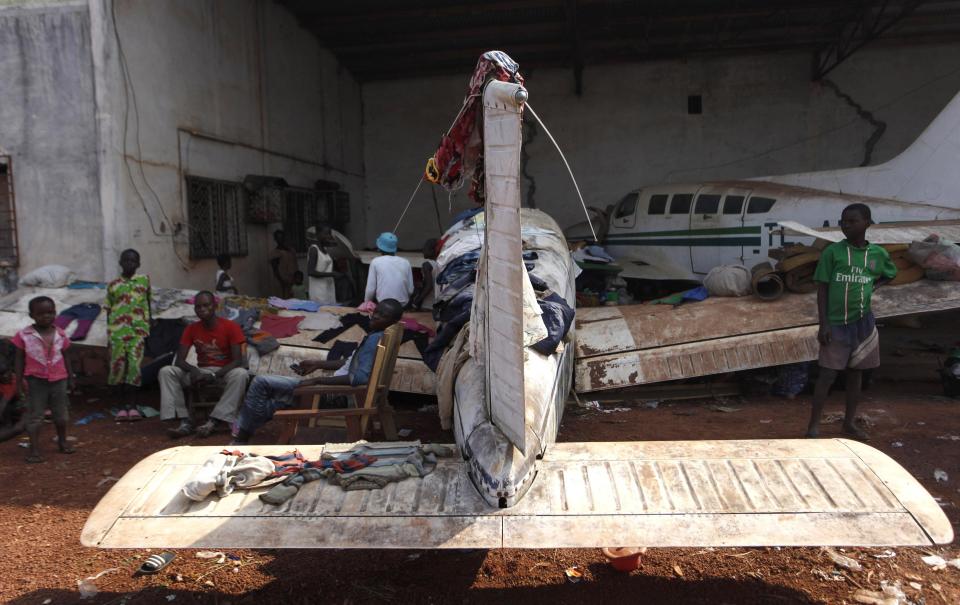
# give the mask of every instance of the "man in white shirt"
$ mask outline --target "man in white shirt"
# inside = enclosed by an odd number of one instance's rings
[[[378,302],[388,299],[395,299],[405,308],[414,290],[412,270],[410,263],[404,258],[396,256],[398,240],[396,234],[385,232],[378,237],[376,244],[382,255],[370,262],[364,300]]]

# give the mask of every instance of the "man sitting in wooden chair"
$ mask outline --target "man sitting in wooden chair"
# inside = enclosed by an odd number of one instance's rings
[[[303,377],[317,370],[335,370],[334,375],[311,378],[301,378],[272,375],[257,376],[251,384],[238,417],[238,430],[232,445],[246,445],[255,431],[272,418],[276,411],[292,407],[296,396],[308,388],[320,385],[341,387],[337,389],[324,389],[327,393],[320,393],[323,399],[328,400],[332,395],[353,394],[359,407],[371,400],[370,389],[388,388],[393,368],[393,364],[402,334],[402,327],[398,324],[404,309],[396,299],[385,299],[378,304],[370,320],[368,335],[362,340],[352,355],[348,359],[304,361],[293,369]],[[334,414],[341,412],[347,417],[353,413],[348,410],[329,410]],[[382,370],[383,376],[373,376],[375,365]],[[361,409],[357,413],[376,413],[376,409]],[[378,348],[384,351],[380,356],[392,359],[377,359]],[[391,350],[377,347],[383,342]],[[348,437],[358,439],[355,435],[350,435],[348,429]],[[354,420],[360,420],[359,416],[353,415]],[[311,410],[302,410],[309,415]],[[385,384],[374,384],[379,381]]]

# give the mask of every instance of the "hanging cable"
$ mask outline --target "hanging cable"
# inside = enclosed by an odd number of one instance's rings
[[[536,113],[528,101],[525,105],[537,122],[543,129],[546,134],[557,150],[566,167],[586,216],[587,221],[593,235],[595,242],[600,243],[598,238],[588,211],[571,168],[560,147],[548,129]]]
[[[425,179],[424,179],[422,175],[416,186],[397,222],[394,228],[393,232],[396,233],[398,228],[411,204],[423,183]]]

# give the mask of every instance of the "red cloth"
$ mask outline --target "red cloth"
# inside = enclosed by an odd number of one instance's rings
[[[0,400],[5,399],[12,399],[16,398],[17,394],[17,390],[16,383],[13,379],[8,383],[4,383],[0,382]]]
[[[283,338],[295,335],[299,333],[298,325],[305,319],[305,316],[292,316],[288,317],[264,313],[261,317],[260,329],[269,333],[276,338]]]
[[[245,337],[241,328],[236,322],[222,318],[216,318],[216,323],[213,330],[209,330],[199,321],[189,325],[184,331],[179,344],[186,346],[193,346],[196,350],[199,367],[221,367],[225,366],[233,361],[231,350],[232,345],[241,345],[245,343]]]
[[[501,51],[488,51],[481,56],[472,75],[469,86],[460,114],[448,134],[443,137],[434,157],[439,176],[439,184],[449,190],[458,189],[466,178],[472,180],[468,195],[478,203],[482,203],[484,197],[482,189],[483,173],[482,151],[483,147],[482,131],[479,136],[473,136],[481,117],[482,107],[481,96],[484,84],[490,79],[521,84],[525,81],[519,72],[519,66],[507,55]]]

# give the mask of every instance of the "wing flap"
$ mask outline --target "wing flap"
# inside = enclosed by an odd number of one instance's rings
[[[436,470],[424,478],[390,484],[382,490],[348,492],[323,480],[306,484],[294,498],[280,506],[267,505],[257,498],[267,488],[241,491],[195,504],[180,495],[180,487],[219,447],[180,447],[153,454],[130,470],[94,509],[82,533],[83,545],[110,548],[547,548],[621,545],[674,546],[846,545],[855,546],[925,545],[951,542],[953,534],[949,521],[926,490],[895,461],[867,445],[837,439],[619,443],[555,443],[527,495],[514,508],[490,508],[477,493],[460,458],[441,460]],[[282,454],[286,446],[260,446],[260,454]],[[303,446],[307,458],[319,456],[325,446]]]

